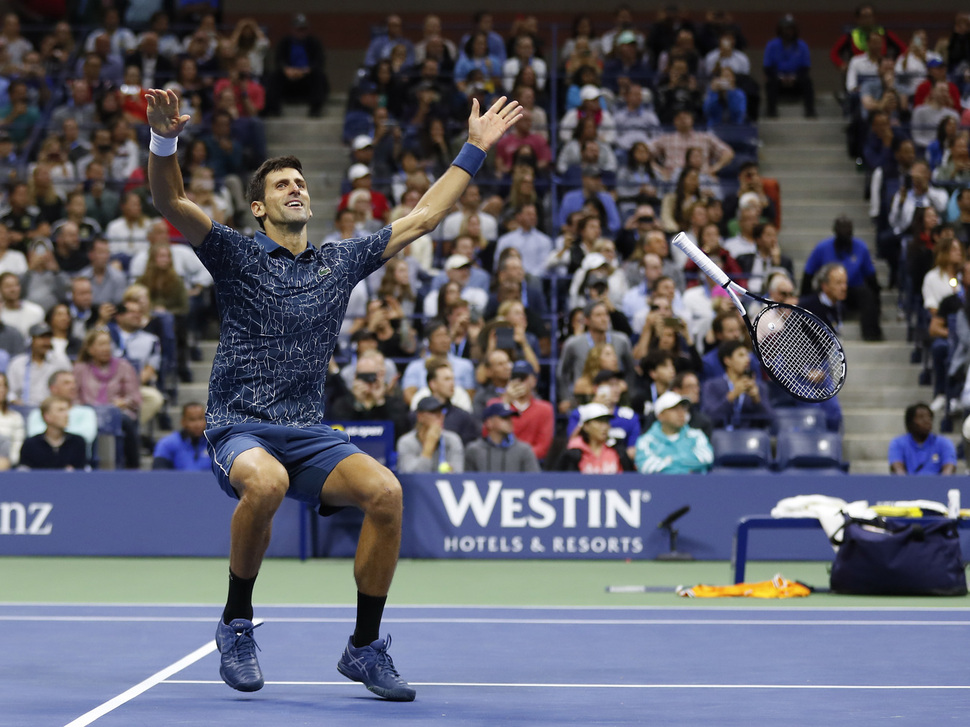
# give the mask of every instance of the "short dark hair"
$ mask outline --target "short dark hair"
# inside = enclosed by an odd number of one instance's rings
[[[737,349],[742,348],[747,349],[747,346],[744,342],[736,340],[731,340],[721,343],[718,347],[718,360],[723,364],[724,360],[733,355]]]
[[[670,351],[657,349],[648,353],[642,360],[641,365],[645,373],[650,373],[656,370],[660,366],[668,362],[673,362],[673,356]]]
[[[426,380],[429,384],[436,378],[438,371],[444,368],[452,369],[451,364],[446,357],[431,357],[426,362]]]
[[[256,201],[265,202],[265,180],[269,173],[290,168],[294,169],[303,175],[302,163],[296,156],[281,156],[268,159],[259,166],[250,179],[248,187],[248,195],[250,203]],[[258,216],[256,219],[261,229],[265,229],[263,219]]]
[[[924,409],[930,412],[931,418],[933,417],[933,412],[930,406],[923,402],[918,402],[907,407],[904,414],[904,420],[907,431],[909,431],[914,423],[915,417],[920,410]]]

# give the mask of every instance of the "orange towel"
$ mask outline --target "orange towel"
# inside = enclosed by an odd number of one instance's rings
[[[693,598],[736,597],[769,598],[781,598],[804,597],[810,595],[811,589],[803,584],[787,580],[777,573],[771,580],[753,583],[743,583],[726,586],[699,585],[689,588],[680,586],[675,590],[679,596]]]

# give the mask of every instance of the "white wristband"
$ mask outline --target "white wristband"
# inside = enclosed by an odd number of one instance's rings
[[[172,138],[162,137],[151,129],[151,135],[149,148],[151,152],[157,156],[162,157],[170,156],[175,154],[177,150],[178,137]]]

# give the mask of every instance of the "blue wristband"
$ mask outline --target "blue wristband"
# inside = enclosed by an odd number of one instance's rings
[[[485,151],[474,145],[466,142],[453,162],[453,166],[459,167],[474,177],[480,169],[485,160],[487,155]]]

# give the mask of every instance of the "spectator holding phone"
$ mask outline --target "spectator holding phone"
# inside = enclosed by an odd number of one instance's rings
[[[373,421],[380,420],[391,421],[394,427],[394,436],[396,440],[410,429],[409,414],[407,406],[402,397],[392,391],[386,376],[386,365],[384,355],[375,349],[360,354],[356,362],[354,377],[349,387],[351,396],[337,397],[327,409],[328,419],[334,421]]]
[[[702,411],[713,420],[715,427],[730,429],[751,428],[774,428],[774,415],[764,383],[756,380],[750,369],[750,353],[745,343],[738,341],[727,341],[718,348],[718,355],[725,370],[725,375],[705,382],[701,396]]]

